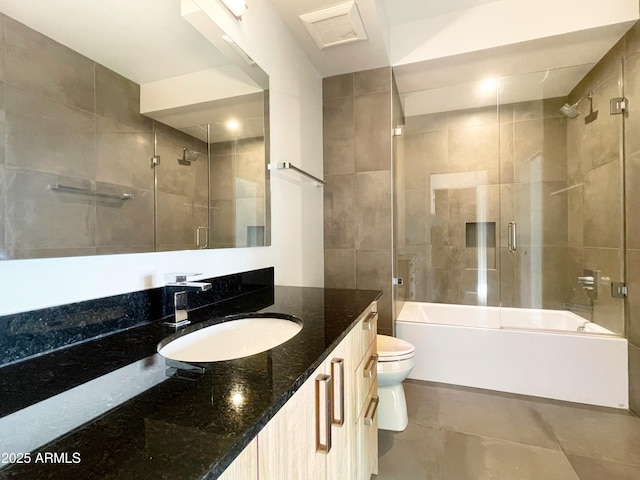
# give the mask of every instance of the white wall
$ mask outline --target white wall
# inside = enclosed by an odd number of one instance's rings
[[[321,286],[323,281],[322,189],[308,185],[302,186],[286,181],[282,176],[272,175],[272,247],[219,250],[153,253],[144,254],[10,261],[0,262],[0,315],[162,286],[164,273],[178,271],[196,271],[208,276],[216,276],[275,265],[276,283],[284,285]],[[271,161],[289,161],[310,171],[317,176],[322,176],[322,106],[321,77],[304,55],[287,29],[265,0],[246,0],[250,8],[239,23],[213,0],[198,1],[216,21],[270,76]]]
[[[638,0],[540,0],[525,2],[521,0],[501,0],[425,19],[393,26],[391,30],[391,65],[401,65],[486,49],[594,28],[617,23],[632,22],[638,19],[639,5]]]

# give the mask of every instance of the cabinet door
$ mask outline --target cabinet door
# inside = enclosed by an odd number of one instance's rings
[[[254,438],[249,444],[223,473],[219,478],[219,480],[258,480],[258,464],[257,440]]]
[[[329,357],[326,371],[331,377],[333,382],[332,447],[327,456],[327,479],[354,479],[355,463],[357,458],[355,449],[356,445],[355,414],[353,406],[354,384],[354,367],[356,360],[353,347],[353,331],[341,343]]]
[[[324,375],[325,364],[322,364],[272,419],[258,435],[258,468],[261,480],[287,480],[326,479],[326,455],[317,449],[316,440],[316,380],[320,375]]]

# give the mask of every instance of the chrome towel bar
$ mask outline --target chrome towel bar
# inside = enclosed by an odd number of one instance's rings
[[[97,197],[105,198],[109,198],[123,200],[129,200],[135,198],[134,194],[128,193],[116,194],[99,192],[95,191],[85,188],[75,187],[59,184],[51,184],[47,187],[53,191],[61,191],[89,195]]]

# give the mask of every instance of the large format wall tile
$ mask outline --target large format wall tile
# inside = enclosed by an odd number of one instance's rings
[[[353,96],[354,88],[354,81],[352,73],[328,77],[323,78],[323,100],[324,102],[338,98],[351,97]]]
[[[375,172],[357,173],[355,177],[355,201],[356,211],[354,221],[356,225],[356,249],[384,249],[391,248],[392,228],[391,203],[391,174],[389,170]]]
[[[6,89],[6,164],[13,166],[46,172],[91,179],[95,178],[95,128],[92,114],[76,108],[53,101],[41,95],[34,94],[8,85]]]
[[[628,328],[626,335],[630,342],[640,348],[640,250],[627,250],[627,272],[628,300],[627,307]],[[638,397],[638,406],[640,406],[640,397]],[[640,382],[640,377],[637,381]],[[640,396],[640,389],[638,392]],[[637,366],[640,368],[640,364]]]
[[[640,52],[638,52],[625,59],[625,80],[634,79],[637,81],[625,81],[624,86],[624,91],[625,97],[629,99],[629,105],[638,105],[640,102],[640,81],[636,80],[640,78]],[[634,153],[640,150],[640,136],[636,132],[640,131],[640,115],[635,114],[631,110],[625,119],[625,147],[627,153]],[[637,27],[633,29],[638,35],[640,41],[640,29]]]
[[[356,288],[355,267],[355,249],[333,249],[329,248],[325,250],[325,270],[324,275],[325,283],[325,287],[330,288]]]
[[[356,221],[357,214],[355,208],[355,175],[332,175],[325,177],[327,184],[324,189],[324,244],[326,249],[345,248],[355,248],[356,240],[356,230],[357,226]]]
[[[110,246],[119,246],[123,247],[136,246],[145,246],[147,251],[153,250],[154,232],[154,208],[153,203],[154,199],[153,190],[145,189],[138,189],[126,186],[97,182],[96,189],[101,192],[117,195],[123,192],[134,194],[134,198],[126,200],[98,197],[96,201],[96,243],[97,247]]]
[[[5,145],[6,119],[5,96],[5,84],[0,81],[0,165],[5,165]],[[1,18],[0,20],[0,25],[2,25]],[[1,45],[1,39],[0,42]]]
[[[548,118],[523,121],[514,123],[515,176],[517,182],[565,181],[567,172],[566,161],[567,151],[566,128],[566,122],[564,118]]]
[[[383,291],[383,297],[378,301],[379,309],[378,331],[383,334],[391,335],[392,329],[391,298],[392,256],[392,251],[390,250],[356,250],[356,280],[357,288],[379,290]]]
[[[95,93],[96,97],[96,114],[126,126],[129,131],[142,132],[151,132],[153,123],[150,118],[140,114],[140,89],[139,85],[96,63]]]
[[[551,195],[566,187],[566,182],[545,182],[547,183],[515,184],[516,196],[516,211],[518,242],[522,245],[567,245],[567,225],[568,219],[566,194],[562,193]]]
[[[160,157],[160,165],[156,168],[157,182],[157,187],[159,191],[170,193],[177,195],[186,195],[193,198],[195,186],[195,171],[194,162],[191,164],[180,163],[178,160],[183,158],[183,148],[192,148],[191,137],[183,133],[176,130],[165,127],[157,130],[156,141],[156,152]],[[203,161],[200,158],[195,161]]]
[[[627,248],[640,250],[640,219],[637,218],[637,212],[640,212],[640,183],[640,150],[627,155],[625,164],[626,200],[627,224]]]
[[[194,217],[193,212],[194,208],[192,198],[187,196],[159,191],[157,197],[157,246],[185,245],[191,245],[187,248],[195,248],[195,234]]]
[[[323,107],[323,141],[324,175],[347,174],[355,172],[355,149],[354,104],[352,96],[335,100],[325,101]]]
[[[212,155],[210,174],[210,200],[231,200],[235,198],[235,181],[234,183],[235,173],[234,164],[232,155],[216,155]]]
[[[95,196],[84,194],[50,190],[49,184],[62,184],[94,191],[94,183],[86,180],[11,168],[5,170],[6,180],[6,247],[25,249],[68,248],[95,246]]]
[[[378,92],[389,92],[391,85],[391,71],[390,67],[383,67],[375,69],[362,71],[354,73],[354,95],[360,95]]]
[[[630,409],[636,414],[640,415],[640,348],[633,344],[629,344],[629,393]]]
[[[584,183],[584,245],[590,247],[620,248],[622,244],[622,229],[623,223],[622,214],[620,161],[616,160],[589,171],[585,176]]]
[[[12,19],[5,17],[6,37],[5,80],[9,84],[44,95],[58,102],[74,106],[90,112],[94,112],[94,63],[89,59]]]
[[[222,200],[211,200],[209,214],[209,224],[210,230],[209,232],[210,246],[214,248],[218,247],[223,248],[234,247],[236,243],[236,234],[235,219],[236,215],[235,208],[235,200],[231,199],[224,199]]]
[[[355,160],[356,172],[361,172],[385,170],[390,170],[391,140],[390,113],[390,92],[381,92],[356,96],[354,102],[355,130]]]
[[[154,152],[153,137],[152,133],[104,133],[98,132],[96,139],[97,151],[96,180],[111,183],[147,189],[153,188],[154,180],[154,172],[151,163],[151,158]]]
[[[5,207],[6,203],[5,184],[5,166],[0,162],[0,260],[5,259],[5,222],[6,214]]]
[[[597,299],[594,303],[594,321],[599,324],[615,333],[623,334],[624,330],[624,299],[611,297],[611,282],[623,281],[622,257],[621,250],[614,248],[585,248],[583,252],[584,258],[584,268],[601,271],[601,276],[600,291]]]
[[[620,158],[623,119],[622,115],[609,115],[609,102],[611,98],[621,96],[619,73],[615,72],[606,81],[593,92],[593,109],[599,112],[596,120],[584,126],[582,145],[583,172],[587,172],[600,166]],[[571,120],[582,122],[584,117],[588,112],[588,100],[582,103],[582,115]]]

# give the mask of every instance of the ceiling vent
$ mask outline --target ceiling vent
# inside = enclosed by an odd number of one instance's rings
[[[300,18],[319,48],[322,49],[347,43],[359,40],[365,40],[367,37],[356,3],[352,1],[301,15]]]

